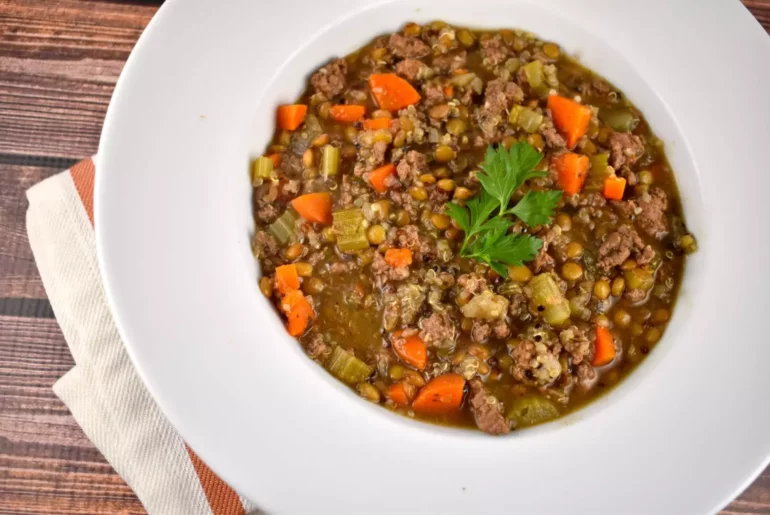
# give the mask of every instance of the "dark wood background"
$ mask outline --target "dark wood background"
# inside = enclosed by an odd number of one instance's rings
[[[145,513],[138,499],[83,434],[63,404],[54,395],[50,386],[74,364],[53,314],[28,245],[24,223],[27,204],[23,192],[33,184],[96,152],[104,115],[117,78],[137,38],[157,9],[161,1],[37,0],[0,0],[0,514],[29,514]],[[754,484],[726,509],[723,514],[770,514],[770,471],[765,471]],[[752,13],[770,32],[770,0],[743,0]]]

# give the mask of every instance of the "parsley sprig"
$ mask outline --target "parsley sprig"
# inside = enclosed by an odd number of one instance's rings
[[[515,216],[530,227],[548,223],[561,196],[562,191],[529,191],[515,205],[511,206],[511,196],[529,179],[546,176],[545,172],[535,170],[543,156],[532,146],[523,142],[517,142],[508,150],[501,146],[495,148],[489,145],[482,168],[483,172],[476,175],[483,188],[480,194],[468,201],[465,207],[452,203],[447,206],[448,213],[464,231],[465,238],[460,251],[461,256],[485,262],[503,277],[507,277],[509,265],[517,266],[534,259],[543,244],[542,240],[532,235],[508,232],[514,224],[511,217]]]

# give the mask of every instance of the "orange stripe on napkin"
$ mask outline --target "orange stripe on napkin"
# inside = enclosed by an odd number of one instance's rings
[[[241,503],[239,496],[232,489],[210,470],[206,464],[187,446],[185,446],[208,501],[214,515],[245,515],[245,511]]]
[[[211,470],[186,444],[185,446],[192,464],[214,515],[245,515],[245,511],[237,493],[217,476]],[[85,210],[92,225],[94,224],[93,206],[94,196],[95,166],[93,160],[89,158],[78,163],[69,170],[76,189]]]
[[[95,166],[93,160],[89,158],[79,162],[69,170],[79,196],[92,225],[94,224],[93,208],[94,194]]]

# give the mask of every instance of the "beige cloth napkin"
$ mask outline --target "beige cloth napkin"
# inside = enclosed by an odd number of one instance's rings
[[[241,515],[258,512],[256,506],[234,491],[220,479],[194,454],[164,417],[136,373],[127,355],[108,306],[96,258],[93,209],[94,161],[89,159],[79,163],[71,169],[43,181],[26,191],[29,202],[26,220],[29,239],[48,297],[76,364],[53,387],[55,393],[70,410],[83,431],[132,489],[150,514],[211,515]]]

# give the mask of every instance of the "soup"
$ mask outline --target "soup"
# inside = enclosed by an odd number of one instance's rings
[[[424,25],[408,24],[398,32],[381,36],[347,57],[334,59],[311,75],[307,89],[295,104],[278,107],[274,139],[251,169],[256,230],[252,247],[264,273],[259,285],[310,357],[368,400],[398,413],[430,422],[472,427],[497,435],[552,420],[581,407],[621,381],[649,354],[663,335],[674,306],[687,254],[696,250],[696,239],[686,230],[675,180],[661,144],[638,111],[617,88],[570,58],[559,46],[519,30],[479,31],[436,22]]]

